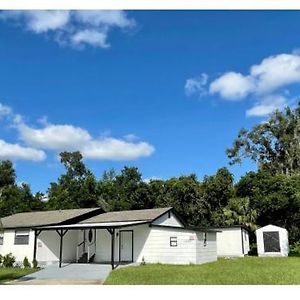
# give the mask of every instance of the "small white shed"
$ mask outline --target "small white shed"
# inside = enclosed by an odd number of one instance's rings
[[[250,249],[249,240],[249,231],[247,227],[242,225],[231,225],[233,226],[221,227],[214,227],[210,229],[218,230],[217,235],[217,257],[243,257],[248,254]]]
[[[288,232],[285,228],[279,227],[271,224],[261,228],[256,231],[257,246],[258,256],[288,256],[289,251]]]

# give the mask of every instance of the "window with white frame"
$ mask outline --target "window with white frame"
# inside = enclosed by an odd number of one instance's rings
[[[3,245],[4,238],[4,234],[2,233],[0,233],[0,245]]]
[[[15,231],[15,237],[14,244],[17,245],[28,245],[29,243],[29,230],[17,230],[19,231]]]

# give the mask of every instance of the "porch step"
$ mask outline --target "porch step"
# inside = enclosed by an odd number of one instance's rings
[[[87,253],[83,253],[83,255],[79,258],[78,263],[87,263],[88,261],[87,260],[88,254]]]
[[[93,262],[95,257],[95,254],[90,257],[89,262],[88,259],[88,255],[89,254],[85,253],[79,258],[78,263],[84,263]]]

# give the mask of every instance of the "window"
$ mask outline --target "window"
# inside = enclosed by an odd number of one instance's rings
[[[264,251],[267,252],[279,252],[281,251],[280,244],[279,236],[279,232],[263,232],[264,247]]]
[[[177,237],[170,237],[170,247],[177,247]]]
[[[15,231],[15,239],[14,244],[17,245],[28,245],[29,243],[29,231],[27,230],[23,230],[21,231]]]
[[[4,236],[3,233],[0,233],[0,245],[3,245]]]
[[[204,232],[203,237],[203,245],[204,247],[207,246],[207,232]]]

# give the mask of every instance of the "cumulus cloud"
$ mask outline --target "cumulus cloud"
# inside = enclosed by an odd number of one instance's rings
[[[210,84],[209,90],[210,94],[218,94],[223,98],[229,100],[237,99],[242,99],[250,95],[259,96],[269,95],[277,91],[281,88],[297,83],[300,83],[300,58],[299,54],[293,53],[291,54],[281,54],[269,57],[265,59],[259,64],[251,66],[249,73],[244,75],[236,72],[228,72],[222,75],[212,82]]]
[[[206,92],[205,86],[206,86],[208,79],[208,78],[207,74],[203,73],[198,77],[187,79],[185,86],[185,94],[189,96],[194,94],[198,94],[201,96],[205,94]]]
[[[282,110],[287,105],[288,101],[286,98],[280,95],[270,95],[261,99],[254,104],[254,106],[246,111],[246,115],[250,117],[262,117],[267,115],[271,113],[275,110],[277,109]]]
[[[0,116],[10,114],[9,125],[17,130],[20,140],[24,146],[17,144],[10,144],[0,139],[0,158],[20,159],[27,160],[40,161],[46,158],[45,151],[54,151],[57,153],[63,151],[80,151],[86,159],[103,160],[132,160],[144,157],[150,156],[155,150],[154,146],[144,141],[142,141],[135,135],[131,133],[121,138],[116,138],[111,136],[110,131],[97,138],[91,135],[86,129],[68,124],[51,124],[45,116],[37,120],[38,126],[34,127],[26,124],[23,117],[19,114],[13,113],[12,109],[4,104],[0,103]]]
[[[238,100],[247,96],[251,92],[253,91],[254,87],[253,81],[251,77],[247,76],[243,76],[242,74],[233,72],[228,72],[223,75],[211,83],[209,89],[210,94],[219,93],[221,97],[230,100]]]
[[[260,117],[270,114],[277,109],[281,110],[288,105],[293,105],[293,99],[287,98],[288,91],[289,86],[300,83],[300,51],[295,51],[290,54],[281,54],[270,56],[262,60],[259,64],[255,64],[249,67],[249,72],[244,74],[232,71],[224,73],[209,83],[205,82],[203,85],[199,84],[199,89],[196,82],[191,81],[190,84],[189,94],[198,93],[202,94],[207,84],[208,95],[219,95],[222,99],[230,101],[236,101],[246,99],[254,100],[254,105],[246,111],[246,115]],[[185,88],[187,91],[187,83]]]
[[[3,116],[7,116],[11,114],[12,112],[11,108],[5,105],[3,105],[0,101],[0,118]]]
[[[22,160],[39,161],[43,161],[46,157],[46,155],[44,151],[35,149],[30,147],[24,147],[18,144],[14,144],[8,143],[1,139],[0,140],[0,159]]]
[[[146,142],[129,142],[122,139],[118,139],[109,137],[93,140],[92,140],[83,146],[81,150],[84,157],[91,159],[114,160],[132,160],[136,159],[140,157],[146,157],[151,155],[154,151],[154,147]]]
[[[47,34],[53,36],[54,40],[63,45],[68,45],[73,47],[82,48],[87,45],[102,48],[107,48],[111,46],[107,41],[108,35],[111,30],[115,28],[124,29],[132,28],[135,24],[135,20],[128,17],[124,11],[114,10],[79,10],[75,11],[63,10],[48,10],[44,11],[40,10],[35,10],[11,11],[0,11],[0,19],[3,21],[8,21],[13,22],[29,31],[38,34]]]
[[[20,139],[26,144],[38,148],[46,150],[54,150],[58,152],[63,151],[74,151],[79,150],[86,159],[111,160],[131,160],[149,156],[155,151],[154,147],[147,142],[130,140],[126,135],[124,139],[119,139],[108,136],[103,136],[99,138],[94,138],[87,130],[71,125],[67,125],[53,124],[46,122],[43,123],[41,128],[33,128],[24,123],[22,119],[22,118],[15,119],[15,126],[19,133]],[[133,137],[132,133],[129,137]]]

